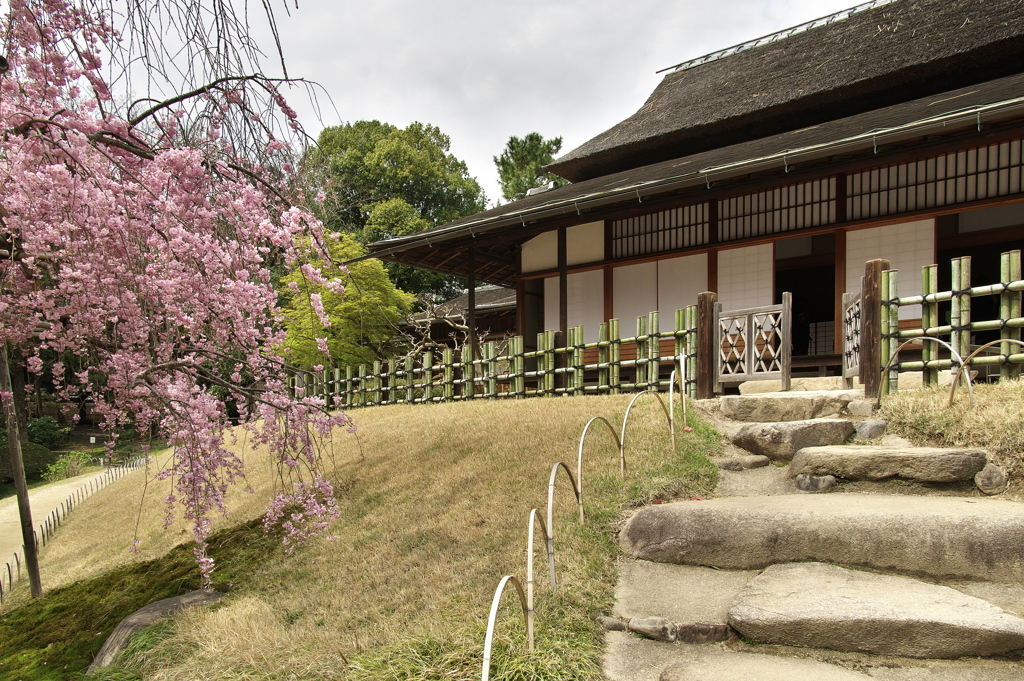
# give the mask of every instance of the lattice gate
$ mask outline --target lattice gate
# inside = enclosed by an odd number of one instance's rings
[[[760,380],[781,380],[782,390],[790,390],[790,380],[792,345],[792,293],[784,292],[782,304],[723,312],[721,303],[716,306],[715,327],[718,331],[717,381],[720,393],[721,385]]]

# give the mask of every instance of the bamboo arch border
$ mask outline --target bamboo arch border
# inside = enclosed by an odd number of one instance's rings
[[[886,364],[881,375],[881,383],[884,384],[891,368],[900,351],[910,344],[914,344],[920,341],[932,341],[938,343],[947,348],[963,370],[964,360],[956,350],[947,342],[941,339],[928,336],[920,336],[915,338],[908,340],[899,345]],[[970,404],[973,405],[973,388],[969,373],[965,374],[967,381],[970,398]],[[876,409],[881,405],[881,393],[876,400]],[[956,382],[960,374],[959,370],[954,380],[953,385],[954,391],[956,386]],[[968,357],[973,357],[973,354]]]
[[[485,638],[483,663],[481,681],[489,681],[494,629],[501,597],[508,583],[512,582],[518,593],[527,632],[527,649],[531,654],[534,650],[534,564],[535,527],[539,523],[546,540],[550,582],[553,593],[557,590],[557,584],[554,551],[553,516],[554,494],[559,469],[563,469],[568,477],[578,506],[580,523],[584,523],[585,515],[583,501],[583,455],[586,436],[595,422],[603,422],[614,439],[619,452],[620,476],[624,481],[627,467],[625,456],[625,434],[629,416],[634,405],[644,394],[651,393],[657,398],[666,416],[674,451],[676,447],[674,423],[674,404],[672,388],[677,374],[674,368],[670,380],[670,401],[673,405],[671,412],[658,391],[650,390],[639,393],[632,398],[625,413],[620,434],[616,432],[609,420],[600,416],[591,418],[584,427],[578,444],[577,473],[575,477],[567,464],[560,461],[553,464],[549,478],[546,523],[538,514],[538,508],[531,509],[528,522],[527,565],[527,586],[525,592],[519,580],[513,575],[506,575],[500,580],[493,596]],[[683,404],[684,421],[686,412],[686,396],[681,383],[680,394]],[[685,368],[685,352],[679,356],[681,366]]]
[[[995,345],[1005,343],[1012,343],[1024,348],[1024,341],[1013,339],[999,339],[985,344],[973,351],[961,364],[953,378],[949,399],[947,403],[947,407],[952,406],[956,389],[958,385],[961,374],[966,377],[969,391],[969,402],[968,409],[972,408],[974,404],[972,384],[969,371],[965,373],[964,371],[969,365],[971,361],[983,351],[988,348]]]
[[[532,631],[532,622],[522,585],[514,575],[506,575],[500,581],[493,597],[489,615],[484,647],[484,655],[482,673],[482,681],[488,681],[490,672],[490,664],[493,641],[494,628],[501,597],[506,586],[510,582],[514,585],[519,597],[519,601],[524,615],[524,619],[529,633],[531,634],[529,642],[529,652],[533,652]]]
[[[679,383],[679,389],[682,412],[682,417],[684,425],[687,423],[687,395],[685,387],[687,356],[684,349],[678,357],[678,370],[674,367],[671,373],[669,383],[669,403],[671,427],[673,442],[673,449],[675,449],[675,406],[674,391],[677,378]]]

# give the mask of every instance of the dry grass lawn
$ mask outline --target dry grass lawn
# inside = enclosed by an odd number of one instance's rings
[[[948,407],[949,387],[938,387],[898,392],[886,397],[882,403],[882,413],[889,422],[890,430],[918,443],[945,446],[978,447],[987,449],[991,461],[1005,468],[1018,483],[1024,474],[1024,379],[991,384],[979,384],[974,387],[975,399],[974,407],[970,409],[967,388],[962,386],[957,389],[953,405]]]
[[[578,439],[587,420],[600,414],[619,425],[631,395],[382,407],[354,411],[359,435],[339,434],[334,447],[335,477],[342,517],[329,528],[335,540],[310,542],[289,556],[278,550],[238,582],[220,608],[186,613],[138,647],[125,665],[139,677],[157,679],[478,679],[482,635],[493,589],[503,574],[524,575],[527,514],[532,507],[545,508],[548,476],[554,462],[562,460],[574,470]],[[628,481],[619,482],[617,453],[606,430],[592,430],[586,450],[585,483],[590,521],[578,528],[568,486],[559,484],[556,539],[561,591],[549,595],[543,580],[543,557],[538,553],[538,649],[542,660],[521,674],[495,657],[498,678],[601,678],[597,664],[598,636],[592,617],[610,604],[613,575],[613,526],[621,509],[658,497],[703,496],[713,488],[716,473],[700,452],[717,447],[717,435],[701,426],[681,435],[679,453],[672,454],[663,411],[652,398],[634,406],[627,435]],[[78,508],[42,556],[44,586],[48,589],[82,579],[124,563],[159,556],[191,535],[181,523],[163,530],[164,485],[141,473],[112,486]],[[259,516],[276,478],[264,452],[247,453],[249,494],[234,490],[230,517],[216,521],[221,528]],[[499,649],[516,655],[523,646],[522,624],[509,609],[502,618]],[[137,525],[142,554],[135,556],[127,552]]]

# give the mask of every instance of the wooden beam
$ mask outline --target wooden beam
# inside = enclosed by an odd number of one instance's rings
[[[718,300],[717,293],[712,291],[707,291],[699,294],[697,304],[697,399],[709,399],[714,397],[714,389],[716,381],[718,353],[721,349],[716,347],[717,329],[715,329],[715,312]]]

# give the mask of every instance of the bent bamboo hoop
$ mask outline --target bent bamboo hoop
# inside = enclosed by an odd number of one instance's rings
[[[964,359],[957,371],[953,376],[951,389],[947,407],[952,406],[954,398],[955,391],[958,385],[961,374],[966,377],[969,390],[969,408],[973,408],[973,393],[971,380],[969,371],[963,372],[969,365],[971,361],[983,351],[988,348],[995,345],[1005,343],[1012,343],[1024,348],[1024,342],[1014,339],[997,339],[981,346],[975,350]]]
[[[529,628],[529,619],[526,598],[521,583],[514,575],[506,575],[500,581],[495,591],[491,606],[485,640],[481,681],[488,681],[490,672],[490,663],[494,630],[500,600],[506,585],[510,582],[515,586],[524,616],[524,620]],[[529,645],[529,652],[533,652],[532,641]]]
[[[928,336],[919,336],[904,342],[897,347],[890,357],[882,372],[880,384],[884,385],[889,372],[894,362],[900,351],[908,345],[917,343],[921,341],[932,341],[940,344],[946,347],[950,352],[952,356],[962,367],[964,363],[963,359],[955,349],[947,342],[941,339]],[[970,404],[973,405],[973,388],[969,372],[966,375],[970,398]],[[876,400],[876,408],[880,407],[882,394],[880,393]],[[954,388],[956,381],[954,380]]]

